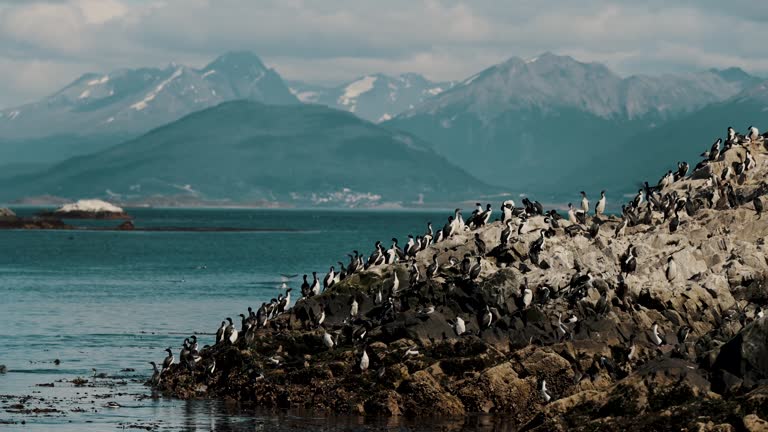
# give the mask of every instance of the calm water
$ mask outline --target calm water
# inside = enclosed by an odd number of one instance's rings
[[[394,235],[404,241],[409,233],[422,234],[429,219],[440,227],[450,212],[259,210],[170,210],[132,209],[137,226],[217,227],[278,229],[270,232],[113,232],[85,231],[0,231],[0,364],[7,365],[8,373],[0,376],[0,422],[16,421],[17,425],[0,425],[0,429],[49,430],[116,430],[135,425],[152,427],[156,430],[346,430],[353,429],[428,430],[461,427],[452,421],[387,423],[376,419],[326,418],[306,413],[250,413],[215,401],[183,401],[151,398],[142,383],[152,371],[147,361],[163,359],[167,345],[177,351],[184,337],[194,332],[214,333],[221,320],[278,295],[282,281],[298,290],[301,278],[287,280],[280,275],[309,273],[314,270],[324,275],[329,265],[345,257],[353,248],[369,253],[375,240],[387,241]],[[22,395],[40,398],[25,402],[25,409],[52,407],[61,412],[18,415],[7,411]],[[482,427],[489,419],[464,420],[463,426]],[[84,387],[75,387],[70,381],[78,376],[90,380]],[[212,334],[200,338],[201,345],[213,342]],[[109,400],[120,403],[120,408],[104,407]],[[21,209],[19,214],[32,214],[36,209]],[[106,374],[108,378],[94,378],[94,374]],[[38,386],[53,383],[54,387]]]

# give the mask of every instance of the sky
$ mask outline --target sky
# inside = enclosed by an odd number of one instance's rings
[[[768,75],[768,4],[763,0],[650,0],[639,6],[637,1],[563,0],[394,0],[380,1],[358,0],[0,0],[0,108],[40,99],[67,84],[85,72],[106,72],[120,68],[146,66],[161,67],[173,62],[200,67],[228,50],[252,50],[285,78],[321,83],[337,83],[369,73],[417,72],[435,80],[459,80],[512,56],[531,57],[546,51],[569,55],[579,60],[603,62],[620,74],[679,72],[736,66],[760,75]]]

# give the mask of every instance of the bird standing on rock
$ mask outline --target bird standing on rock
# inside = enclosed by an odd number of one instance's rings
[[[595,216],[599,216],[603,215],[606,207],[606,199],[605,190],[604,190],[602,191],[601,192],[601,196],[596,205],[595,210]]]
[[[480,238],[480,234],[476,233],[474,238],[474,242],[478,253],[480,255],[485,255],[486,253],[486,245],[484,241]]]
[[[589,212],[589,201],[584,191],[581,191],[580,193],[582,197],[581,200],[581,209],[585,214]]]
[[[668,259],[667,267],[666,272],[666,277],[669,282],[670,282],[674,281],[677,277],[678,273],[678,270],[677,265],[672,255]]]

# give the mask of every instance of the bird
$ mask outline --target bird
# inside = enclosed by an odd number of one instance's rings
[[[355,317],[358,315],[358,302],[353,298],[351,303],[350,312],[350,316]]]
[[[474,242],[477,249],[478,254],[481,255],[485,255],[486,251],[486,245],[484,241],[480,238],[480,234],[476,233],[474,238]]]
[[[229,319],[229,324],[226,331],[225,330],[225,335],[227,335],[225,338],[231,343],[229,344],[234,344],[237,340],[238,336],[238,332],[237,330],[233,325],[231,318],[227,318],[228,321]]]
[[[399,289],[399,280],[396,271],[393,271],[393,282],[392,286],[391,293],[393,296],[397,294]]]
[[[308,275],[304,274],[303,277],[303,282],[300,288],[302,296],[304,297],[308,297],[310,292],[310,286],[307,280]]]
[[[682,344],[684,344],[686,341],[691,331],[690,327],[686,325],[682,325],[678,330],[677,334],[678,342]]]
[[[323,336],[322,337],[323,343],[329,350],[333,348],[335,344],[330,334],[326,332],[323,332]]]
[[[713,144],[710,149],[708,156],[709,161],[714,161],[718,159],[720,154],[720,144],[722,143],[722,139],[718,138]]]
[[[363,349],[363,352],[360,361],[359,366],[361,371],[365,371],[368,369],[369,365],[369,358],[367,353],[365,349]]]
[[[433,254],[432,261],[432,263],[428,266],[427,270],[426,275],[428,279],[431,279],[437,276],[438,272],[439,266],[437,258],[437,254]]]
[[[589,201],[584,191],[581,191],[580,193],[582,197],[581,200],[581,210],[586,214],[589,210]]]
[[[157,364],[153,361],[148,362],[152,365],[153,369],[153,374],[151,378],[150,377],[150,382],[152,386],[157,386],[160,382],[161,373],[157,366]]]
[[[329,288],[334,284],[335,274],[335,267],[331,266],[328,273],[327,274],[324,278],[323,281],[323,290],[325,290]]]
[[[652,327],[652,335],[651,340],[655,345],[660,346],[666,344],[666,340],[663,336],[663,335],[659,333],[658,324],[657,322],[653,322]]]
[[[457,316],[454,325],[454,330],[458,337],[465,333],[466,329],[466,326],[464,320],[459,316]]]
[[[522,296],[522,300],[523,308],[526,309],[529,307],[532,302],[533,298],[533,294],[532,290],[528,287],[527,280],[526,280],[523,291]]]
[[[757,217],[757,219],[761,219],[761,214],[763,210],[763,205],[762,201],[759,196],[758,196],[753,199],[753,203],[754,207]]]
[[[485,328],[490,328],[491,325],[493,321],[493,315],[490,310],[490,306],[486,305],[486,310],[482,317],[482,326]]]
[[[482,259],[480,256],[476,257],[476,264],[474,264],[471,268],[469,272],[469,279],[474,281],[475,280],[479,277],[482,267]]]
[[[670,221],[669,228],[670,233],[672,233],[676,232],[680,224],[680,219],[678,215],[677,210],[674,210],[674,215],[671,219]]]
[[[543,402],[547,403],[551,400],[551,396],[548,391],[546,387],[546,380],[542,379],[539,386],[539,395]]]
[[[639,189],[632,202],[632,207],[636,209],[643,203],[643,189]]]
[[[636,269],[637,264],[636,257],[634,254],[634,246],[630,244],[625,255],[622,257],[620,265],[622,272],[628,274],[634,272]]]
[[[164,351],[168,352],[168,355],[164,360],[162,368],[163,371],[167,370],[174,362],[174,357],[171,346]]]
[[[310,291],[313,296],[319,295],[320,293],[320,283],[317,277],[317,272],[312,272],[313,276],[313,281],[310,287]]]
[[[678,274],[678,270],[677,265],[672,255],[668,259],[667,267],[666,272],[666,277],[669,282],[671,282],[676,279]]]
[[[217,344],[223,342],[224,338],[224,333],[226,329],[226,321],[222,321],[220,327],[217,331],[216,336],[216,342]]]
[[[595,207],[595,216],[599,216],[603,214],[605,210],[606,205],[606,201],[605,190],[601,190],[601,196],[597,203]]]

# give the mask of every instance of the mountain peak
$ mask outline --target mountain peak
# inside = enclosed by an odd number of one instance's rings
[[[262,69],[266,69],[266,68],[261,59],[254,53],[250,51],[230,51],[218,57],[204,68],[206,70],[217,69],[248,69],[253,68]]]

